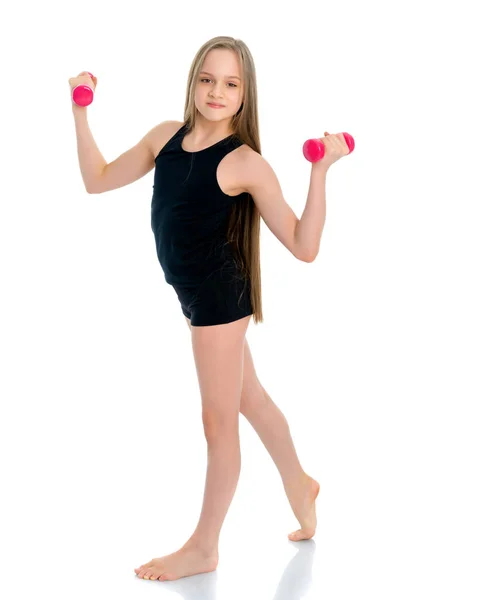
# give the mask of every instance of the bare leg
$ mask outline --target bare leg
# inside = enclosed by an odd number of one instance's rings
[[[220,532],[236,488],[240,472],[239,412],[243,380],[244,338],[251,316],[227,324],[205,327],[192,327],[192,343],[202,401],[202,417],[208,449],[208,461],[203,504],[197,527],[185,544],[175,553],[155,559],[135,570],[140,578],[170,580],[215,570],[218,562],[218,544]]]
[[[256,431],[277,467],[285,487],[307,477],[300,463],[291,435],[288,423],[284,415],[260,383],[256,375],[250,350],[248,343],[245,340],[245,348],[244,383],[240,411]]]
[[[244,350],[243,381],[240,406],[240,411],[256,431],[279,471],[285,491],[293,511],[301,526],[300,530],[290,533],[288,537],[293,541],[311,538],[315,533],[317,521],[316,516],[315,503],[320,487],[317,481],[305,473],[299,461],[285,416],[271,398],[261,384],[257,376],[248,342],[245,337]],[[185,318],[191,331],[191,325],[189,319]]]
[[[320,487],[318,482],[305,473],[298,458],[291,435],[288,423],[284,415],[260,383],[256,374],[250,349],[247,340],[245,340],[244,372],[243,386],[240,410],[255,430],[275,463],[282,479],[284,488],[293,511],[302,528],[288,535],[292,541],[311,538],[315,533],[317,521],[315,503]]]

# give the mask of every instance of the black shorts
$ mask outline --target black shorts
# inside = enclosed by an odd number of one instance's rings
[[[191,326],[208,326],[228,323],[253,314],[250,295],[251,291],[250,279],[241,278],[239,271],[233,266],[227,265],[216,270],[206,277],[200,285],[171,284],[175,290],[181,305],[183,314],[191,320]]]

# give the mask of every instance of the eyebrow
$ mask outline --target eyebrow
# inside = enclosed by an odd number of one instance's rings
[[[228,79],[237,79],[241,81],[240,77],[236,76],[233,76],[229,75],[225,77]],[[214,75],[205,71],[201,71],[200,74],[206,74],[212,76]]]

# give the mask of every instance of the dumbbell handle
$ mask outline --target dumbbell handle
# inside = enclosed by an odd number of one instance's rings
[[[94,97],[94,93],[92,88],[87,85],[81,84],[76,86],[72,90],[72,98],[73,102],[79,106],[85,107],[92,103]],[[93,80],[93,75],[89,72],[88,73]]]
[[[306,159],[311,162],[317,162],[323,158],[325,153],[325,146],[321,139],[308,139],[303,145],[303,154]],[[349,154],[354,150],[355,146],[354,138],[350,134],[343,132],[344,138],[349,149]]]

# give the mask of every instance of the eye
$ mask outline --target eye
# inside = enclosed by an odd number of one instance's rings
[[[211,81],[211,79],[207,78],[202,78],[201,80],[200,78],[200,82],[207,81]],[[232,87],[237,87],[237,85],[231,82],[228,83],[232,83],[230,84],[234,86]]]

